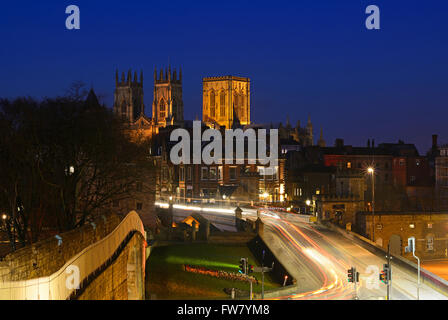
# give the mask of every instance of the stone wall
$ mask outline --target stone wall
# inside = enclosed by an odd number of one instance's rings
[[[86,286],[78,298],[80,300],[113,300],[144,299],[144,271],[141,267],[144,252],[142,244],[143,238],[140,233],[135,233],[116,259],[90,283]]]
[[[67,261],[85,248],[98,241],[111,232],[117,227],[120,222],[120,218],[115,215],[102,216],[94,222],[95,226],[88,224],[78,229],[61,234],[62,242],[59,246],[58,240],[54,237],[36,243],[9,254],[4,258],[0,265],[2,279],[6,281],[12,281],[27,280],[51,275],[65,265]]]
[[[420,213],[409,212],[397,213],[375,213],[375,242],[384,249],[387,250],[389,242],[391,245],[391,253],[400,255],[413,261],[412,253],[405,253],[405,248],[409,237],[416,237],[416,255],[423,260],[439,259],[448,257],[448,212]],[[373,218],[371,212],[366,213],[358,213],[356,221],[356,231],[367,238],[371,239]]]

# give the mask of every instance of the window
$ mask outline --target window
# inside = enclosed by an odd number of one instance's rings
[[[215,116],[215,95],[214,91],[211,91],[210,94],[210,115],[213,119]]]
[[[225,109],[225,92],[221,92],[220,97],[220,115],[221,117],[225,117],[226,114]]]
[[[192,167],[188,167],[187,170],[187,181],[191,181],[192,179]]]
[[[137,182],[136,187],[137,191],[140,192],[142,191],[142,183],[141,182]]]
[[[215,105],[215,94],[213,90],[210,92],[210,107],[214,107]]]
[[[117,208],[118,206],[119,208],[119,200],[114,200],[113,203],[113,207]]]
[[[136,206],[137,210],[142,210],[143,204],[140,202],[138,202]]]
[[[209,179],[212,180],[216,180],[217,177],[216,172],[216,168],[210,168],[209,175]]]
[[[416,177],[414,176],[410,176],[410,182],[412,183],[416,181]]]
[[[399,161],[399,165],[402,166],[406,165],[405,164],[405,160],[404,159],[400,159]]]
[[[236,169],[238,168],[234,167],[230,167],[229,170],[230,180],[236,180]]]
[[[183,167],[182,166],[179,170],[179,179],[180,181],[184,181],[185,179],[185,168]]]
[[[352,167],[351,162],[347,162],[347,168],[350,169]]]
[[[223,167],[221,166],[219,167],[218,168],[218,176],[219,180],[222,180],[223,178]]]
[[[207,180],[208,178],[208,168],[206,167],[202,167],[201,170],[201,179],[203,180]]]
[[[426,249],[429,251],[433,251],[434,249],[434,237],[432,235],[428,235],[426,241]]]
[[[163,99],[161,99],[159,105],[159,110],[160,118],[163,119],[165,118],[166,112],[165,114],[166,108],[165,103]]]

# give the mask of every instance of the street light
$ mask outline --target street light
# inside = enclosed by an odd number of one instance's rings
[[[374,234],[375,232],[375,218],[374,214],[375,208],[375,184],[374,180],[375,175],[375,171],[373,167],[369,167],[367,170],[368,173],[371,174],[372,178],[372,242],[375,242],[375,238]]]
[[[7,215],[5,214],[3,214],[2,217],[3,220],[6,220],[7,219]]]

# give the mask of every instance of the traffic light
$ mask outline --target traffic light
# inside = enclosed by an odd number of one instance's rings
[[[353,268],[347,270],[348,276],[348,282],[355,283],[359,282],[359,272],[357,272],[355,267],[351,267]]]
[[[245,258],[241,258],[240,260],[239,269],[239,273],[246,274],[247,262]]]
[[[354,273],[355,271],[353,266],[352,268],[351,268],[347,270],[348,276],[348,282],[352,282],[353,283],[355,279],[354,278]]]
[[[384,270],[382,270],[379,275],[379,280],[384,283],[387,284],[386,279],[386,272],[385,274]]]
[[[391,272],[389,264],[384,264],[383,266],[383,270],[381,271],[379,276],[379,280],[386,284],[391,280]]]
[[[249,273],[253,273],[254,271],[254,266],[253,265],[249,265],[248,272]]]

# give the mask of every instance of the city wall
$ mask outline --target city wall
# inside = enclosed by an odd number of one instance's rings
[[[7,256],[0,264],[0,300],[26,300],[30,299],[41,300],[81,299],[86,300],[123,299],[144,299],[144,283],[146,250],[145,233],[142,222],[136,212],[132,211],[121,221],[117,216],[103,217],[94,223],[73,231],[59,235],[62,240],[55,238],[40,242],[19,250]],[[78,270],[78,288],[71,282],[74,268]]]

